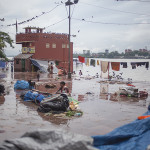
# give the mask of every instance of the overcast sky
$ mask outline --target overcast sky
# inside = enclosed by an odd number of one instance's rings
[[[72,17],[71,24],[71,34],[77,36],[70,39],[74,42],[74,52],[82,52],[82,50],[90,50],[93,52],[102,52],[106,49],[113,51],[117,50],[122,53],[126,48],[135,49],[146,48],[150,49],[150,26],[149,22],[150,16],[150,0],[130,0],[126,1],[106,0],[80,0],[78,4],[71,6]],[[39,15],[43,12],[47,12],[53,9],[54,10],[35,19],[29,22],[19,25],[18,26],[18,32],[24,32],[24,27],[28,26],[45,27],[50,26],[44,30],[47,32],[68,33],[68,21],[67,17],[68,13],[64,3],[63,5],[60,0],[0,0],[0,19],[5,18],[5,21],[0,21],[0,25],[7,25],[16,23],[16,18],[18,23],[30,19]],[[15,41],[16,26],[0,26],[0,30],[9,33],[14,41]],[[7,55],[14,55],[18,54],[21,49],[21,45],[14,44],[15,48],[13,49],[7,47],[5,51]],[[66,19],[60,23],[56,23],[64,19]],[[62,4],[57,7],[55,7],[59,4]],[[66,0],[62,0],[63,3]]]

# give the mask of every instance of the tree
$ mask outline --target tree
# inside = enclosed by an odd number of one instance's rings
[[[6,58],[6,57],[4,53],[4,48],[8,46],[5,44],[9,44],[10,46],[10,47],[14,48],[13,44],[13,40],[11,38],[7,33],[0,31],[0,57],[5,58]]]

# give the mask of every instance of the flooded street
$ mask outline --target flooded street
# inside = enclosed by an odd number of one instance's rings
[[[7,93],[4,97],[0,96],[0,144],[6,139],[16,138],[20,136],[27,131],[31,131],[35,129],[56,129],[61,128],[65,130],[89,136],[105,134],[111,131],[115,128],[128,123],[136,119],[140,115],[147,111],[147,107],[150,101],[150,97],[141,99],[143,98],[119,97],[114,97],[114,93],[121,87],[126,84],[112,84],[100,82],[101,78],[94,78],[88,79],[84,77],[73,76],[71,80],[68,80],[67,77],[58,77],[57,75],[41,74],[40,82],[37,82],[36,73],[17,73],[11,74],[10,70],[5,72],[1,72],[1,82],[8,86]],[[14,91],[14,85],[17,80],[30,80],[36,81],[36,89],[54,94],[58,90],[60,81],[64,80],[69,88],[70,91],[73,98],[77,99],[80,103],[79,102],[79,107],[83,112],[83,116],[74,118],[59,118],[52,116],[45,116],[45,114],[37,112],[38,106],[33,103],[29,102],[25,102],[20,98],[20,94],[24,91],[18,90]],[[146,89],[150,93],[150,81],[136,81],[132,83],[132,84],[142,91],[142,90]],[[56,84],[56,88],[50,89],[45,88],[46,83],[52,83]],[[83,67],[81,66],[75,69],[77,71]],[[105,92],[102,90],[105,89]]]

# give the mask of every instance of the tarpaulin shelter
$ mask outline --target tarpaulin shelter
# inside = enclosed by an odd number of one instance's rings
[[[130,123],[120,127],[105,135],[103,135],[93,136],[94,141],[93,146],[101,150],[109,150],[107,149],[116,150],[129,150],[133,149],[138,150],[145,150],[150,144],[150,117],[142,120],[136,120]],[[149,110],[143,115],[150,115],[150,107]]]
[[[31,59],[32,64],[36,66],[39,70],[43,72],[47,72],[48,67],[48,61],[36,60],[38,59]],[[49,61],[51,63],[53,63],[53,73],[58,73],[58,68],[56,66],[54,61]]]

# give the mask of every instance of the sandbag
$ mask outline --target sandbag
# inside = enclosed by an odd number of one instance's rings
[[[46,112],[55,111],[66,111],[69,106],[69,100],[66,94],[61,94],[61,95],[51,99],[51,100],[47,102],[41,103],[38,109],[39,112],[48,113]]]
[[[96,150],[92,145],[93,139],[90,137],[85,136],[73,133],[69,133],[68,131],[56,130],[55,131],[51,129],[52,130],[38,130],[25,133],[21,138],[10,140],[5,141],[1,147],[0,145],[0,150]]]
[[[14,89],[21,89],[22,90],[29,89],[29,83],[27,81],[21,80],[22,81],[18,80],[17,81],[14,86]]]

